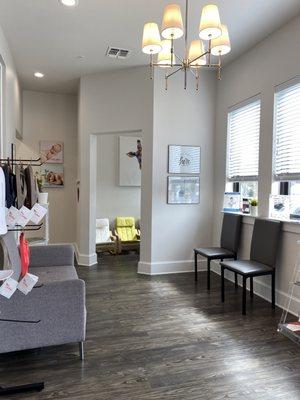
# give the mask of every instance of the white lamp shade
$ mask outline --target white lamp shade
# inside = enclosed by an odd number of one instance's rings
[[[183,23],[180,6],[176,4],[170,4],[165,7],[164,12],[162,24],[162,36],[166,39],[175,39],[179,38],[184,35],[182,34],[184,33],[183,28]]]
[[[211,53],[216,56],[228,54],[231,50],[231,46],[229,36],[228,30],[227,26],[222,24],[221,26],[222,32],[221,36],[217,38],[212,40],[211,45]]]
[[[161,41],[162,48],[161,52],[158,54],[157,63],[160,67],[170,67],[171,65],[171,40],[167,39]],[[175,62],[175,57],[173,53],[173,65]]]
[[[157,24],[155,23],[149,22],[151,23],[147,23],[144,25],[143,34],[142,47],[142,51],[147,54],[155,54],[159,53],[162,47],[161,48],[161,43],[159,29]]]
[[[220,36],[222,32],[221,30],[221,26],[219,13],[218,8],[216,5],[207,5],[203,7],[201,17],[199,29],[199,37],[204,40],[207,40],[214,39]]]
[[[188,58],[190,63],[190,66],[195,68],[206,64],[206,56],[202,56],[202,57],[195,60],[196,58],[201,56],[205,51],[204,50],[203,42],[200,40],[193,40],[190,45]]]

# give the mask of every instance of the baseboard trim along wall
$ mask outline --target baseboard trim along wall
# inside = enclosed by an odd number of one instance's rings
[[[254,293],[258,296],[271,303],[271,286],[256,279],[254,279]],[[285,310],[288,303],[289,295],[286,293],[277,289],[276,290],[276,305],[281,308]],[[293,297],[291,303],[289,311],[291,313],[298,317],[300,306],[300,299]],[[220,276],[221,271],[217,261],[213,261],[211,270]],[[230,281],[234,283],[234,274],[229,272],[230,271],[225,271],[225,278]],[[239,286],[243,286],[239,280]],[[248,285],[248,291],[250,289]],[[225,293],[225,299],[226,297],[226,291]],[[246,284],[249,285],[249,282]]]
[[[89,267],[97,264],[97,255],[96,253],[89,255],[80,253],[76,242],[75,244],[74,242],[75,254],[78,265],[82,266],[86,266]]]
[[[166,274],[181,273],[194,272],[194,260],[182,260],[180,261],[171,261],[155,262],[151,263],[140,261],[138,264],[138,273],[148,275],[159,275]],[[199,259],[198,264],[198,271],[202,271],[206,270],[206,262]]]

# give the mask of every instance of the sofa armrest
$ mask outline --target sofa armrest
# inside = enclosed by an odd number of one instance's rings
[[[34,246],[30,246],[30,267],[40,267],[63,266],[74,266],[74,249],[73,245],[69,244],[62,244],[60,245]]]

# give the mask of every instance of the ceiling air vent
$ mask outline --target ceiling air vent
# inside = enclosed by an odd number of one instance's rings
[[[114,58],[118,58],[123,59],[128,58],[130,54],[130,50],[122,49],[115,47],[111,47],[109,46],[106,52],[106,55],[109,57]]]

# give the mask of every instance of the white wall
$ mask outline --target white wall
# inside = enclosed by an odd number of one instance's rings
[[[39,144],[40,140],[58,140],[64,142],[64,188],[51,188],[43,189],[49,193],[50,213],[50,241],[53,243],[68,242],[72,243],[76,241],[76,209],[77,205],[76,196],[77,156],[77,96],[37,92],[31,91],[23,91],[23,142],[17,141],[17,148],[18,156],[26,158],[35,157],[39,157]]]
[[[140,211],[141,187],[127,187],[119,186],[119,147],[118,145],[119,135],[110,134],[108,135],[98,135],[97,140],[97,218],[109,218],[111,225],[113,225],[114,221],[117,216],[134,216],[137,222],[140,218]]]
[[[152,218],[152,250],[150,263],[142,259],[139,265],[139,272],[155,274],[170,272],[190,271],[193,267],[193,247],[210,245],[212,239],[213,197],[213,145],[216,92],[216,77],[214,73],[202,71],[200,82],[200,90],[196,92],[194,78],[189,73],[188,78],[188,90],[183,89],[183,74],[179,73],[170,79],[167,92],[164,88],[164,75],[160,71],[155,74],[154,95],[153,158],[153,174],[152,199],[153,203]],[[177,144],[201,146],[200,205],[173,205],[167,204],[167,180],[168,148],[169,144]]]
[[[0,55],[4,61],[5,67],[4,107],[4,119],[3,152],[5,157],[9,156],[11,152],[10,144],[15,141],[16,128],[21,134],[22,130],[22,116],[21,95],[21,91],[14,62],[7,42],[2,30],[0,26]]]
[[[214,176],[214,242],[218,244],[221,221],[221,213],[225,184],[227,124],[227,113],[229,107],[259,93],[261,97],[261,125],[260,148],[259,177],[259,211],[261,216],[268,216],[268,200],[272,182],[272,147],[274,87],[300,74],[300,41],[295,38],[300,38],[300,16],[264,40],[244,55],[226,67],[223,72],[223,79],[218,85],[216,111],[216,124],[214,154],[215,171]],[[281,305],[284,301],[297,253],[296,241],[300,239],[300,225],[284,224],[282,246],[279,252],[277,281],[278,301]],[[252,226],[249,222],[249,218],[243,218],[247,222],[243,227],[243,235],[241,256],[246,258],[249,254],[249,247],[252,231]],[[257,280],[256,290],[260,294],[269,298],[269,278],[262,278]]]
[[[78,210],[78,228],[77,232],[78,258],[81,265],[94,265],[97,261],[94,244],[95,240],[96,192],[97,134],[122,134],[134,132],[143,138],[143,155],[141,215],[143,215],[142,228],[143,234],[141,246],[141,255],[146,259],[150,258],[151,244],[151,218],[152,208],[151,191],[152,169],[152,137],[153,115],[153,83],[148,78],[148,69],[144,67],[119,70],[120,71],[101,73],[82,77],[79,90],[79,156],[78,175],[80,182],[80,202]]]

